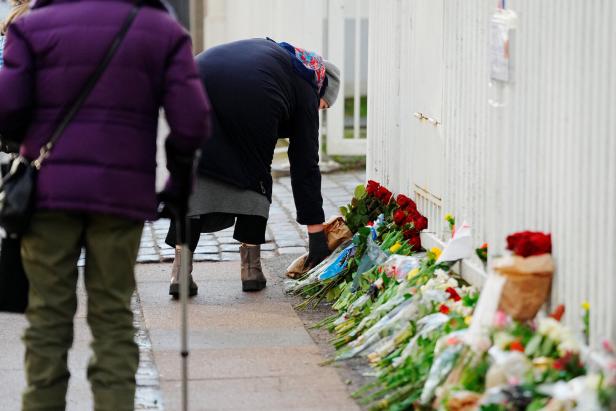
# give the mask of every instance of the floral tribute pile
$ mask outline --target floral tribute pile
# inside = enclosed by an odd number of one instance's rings
[[[590,361],[591,352],[586,345],[589,326],[589,304],[584,302],[582,309],[583,335],[578,337],[560,322],[565,307],[559,306],[550,316],[536,317],[528,321],[517,321],[501,310],[496,311],[487,327],[474,327],[473,319],[478,317],[480,292],[450,271],[453,261],[442,261],[440,248],[422,249],[419,234],[429,223],[410,198],[402,194],[394,197],[391,191],[372,180],[365,186],[357,187],[352,203],[340,210],[354,234],[353,241],[342,245],[325,261],[298,280],[287,282],[287,291],[305,297],[302,309],[327,299],[336,313],[314,326],[327,328],[332,334],[332,343],[336,349],[335,362],[363,356],[374,370],[374,380],[353,394],[361,403],[373,410],[464,410],[497,411],[520,410],[616,410],[616,352],[607,340],[600,351],[593,351],[593,358],[600,357],[602,362]],[[523,232],[508,237],[508,247],[515,258],[546,258],[551,251],[550,234]],[[487,243],[474,250],[481,261],[487,259]],[[455,220],[449,214],[446,218],[455,231]]]

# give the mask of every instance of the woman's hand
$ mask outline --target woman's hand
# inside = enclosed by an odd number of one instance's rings
[[[311,232],[309,225],[309,253],[304,266],[304,269],[310,269],[317,265],[325,259],[330,253],[327,242],[327,238],[324,231],[322,229],[319,231]]]

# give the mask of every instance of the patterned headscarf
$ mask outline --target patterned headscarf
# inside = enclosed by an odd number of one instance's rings
[[[278,44],[295,56],[297,60],[302,64],[305,71],[313,79],[317,89],[317,93],[320,95],[326,80],[326,69],[323,58],[317,53],[293,46],[285,42],[283,42]]]
[[[302,63],[306,67],[314,71],[315,75],[315,79],[318,91],[320,92],[324,82],[326,75],[326,68],[323,61],[322,57],[314,52],[308,51],[298,47],[294,47],[296,56]]]

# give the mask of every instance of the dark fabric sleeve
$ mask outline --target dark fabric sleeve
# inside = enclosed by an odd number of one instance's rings
[[[323,202],[321,192],[321,175],[319,167],[319,126],[318,109],[315,102],[315,107],[307,106],[300,106],[294,115],[288,152],[290,163],[292,189],[297,212],[297,222],[303,225],[319,224],[324,222]],[[313,103],[312,99],[307,103]]]
[[[15,23],[9,27],[5,44],[4,55],[4,65],[0,70],[0,88],[2,96],[0,100],[0,134],[4,142],[20,142],[30,117],[33,103],[34,72],[34,59],[28,43],[19,28],[19,24]]]
[[[170,128],[170,132],[165,144],[167,153],[167,167],[170,173],[170,180],[166,187],[172,190],[178,188],[183,191],[190,184],[194,155],[197,150],[208,136],[211,125],[210,116],[210,105],[197,72],[191,48],[190,37],[184,33],[172,50],[169,58],[165,76],[163,102],[166,118]]]

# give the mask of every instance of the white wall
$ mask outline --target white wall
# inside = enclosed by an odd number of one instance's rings
[[[497,4],[495,0],[445,0],[429,2],[418,0],[370,0],[370,60],[369,64],[368,175],[404,192],[422,192],[428,199],[421,204],[432,219],[431,230],[442,234],[442,215],[448,211],[473,224],[476,244],[488,241],[492,251],[502,250],[506,234],[524,229],[549,231],[553,234],[554,253],[558,266],[552,297],[553,303],[567,303],[566,321],[575,326],[579,325],[579,303],[590,300],[594,341],[604,336],[616,340],[616,317],[612,296],[616,291],[616,144],[616,3],[610,0],[509,0],[506,5],[519,15],[511,52],[515,70],[512,84],[490,83],[488,62],[489,22]],[[421,112],[441,122],[438,126],[416,119],[414,112]],[[430,181],[422,170],[438,168],[435,181]],[[440,14],[441,24],[434,22],[435,13]]]
[[[206,0],[205,37],[205,48],[227,42],[256,37],[270,37],[277,41],[285,41],[302,48],[323,53],[323,27],[326,10],[326,2],[322,0],[314,0],[308,1],[298,0]]]
[[[367,80],[367,67],[368,9],[367,0],[205,0],[205,44],[206,48],[231,41],[256,37],[270,37],[277,41],[286,41],[295,46],[318,52],[327,58],[331,58],[328,52],[327,37],[330,27],[327,27],[330,10],[335,7],[342,7],[347,18],[344,22],[338,22],[341,34],[346,40],[345,49],[341,56],[335,59],[344,58],[344,63],[335,62],[345,69],[342,76],[346,86],[347,96],[352,96],[355,75],[354,62],[355,7],[358,3],[361,7],[362,24],[361,37],[361,91],[365,96]]]

